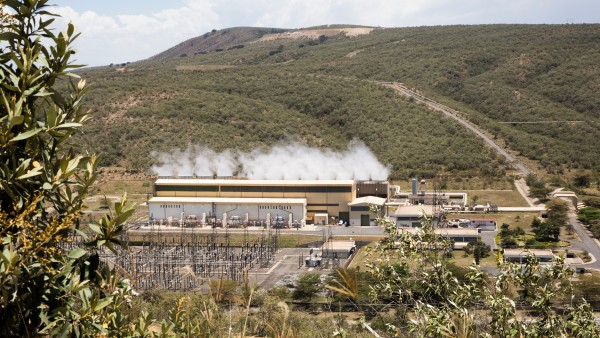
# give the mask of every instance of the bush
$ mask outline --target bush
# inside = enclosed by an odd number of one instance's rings
[[[323,290],[322,289],[320,277],[320,274],[314,273],[307,273],[298,277],[295,284],[295,288],[292,295],[293,299],[298,300],[310,300],[318,293]]]
[[[54,19],[46,13],[47,7],[46,0],[23,1],[4,1],[0,7],[0,15],[8,8],[12,16],[1,20],[3,37],[0,46],[0,78],[2,82],[0,89],[4,104],[0,104],[0,175],[1,179],[0,200],[0,321],[0,337],[58,336],[116,336],[127,330],[120,326],[126,321],[125,309],[133,294],[130,281],[100,260],[100,252],[125,248],[118,238],[125,231],[123,225],[135,209],[124,199],[114,205],[114,211],[93,225],[79,222],[85,199],[96,177],[96,157],[78,155],[72,137],[81,131],[82,126],[89,118],[88,111],[80,105],[88,88],[84,80],[70,81],[68,76],[75,67],[69,58],[76,52],[70,47],[77,35],[71,23],[64,32],[57,34],[47,28]],[[61,246],[75,229],[85,241],[85,246],[67,250]],[[66,88],[59,89],[54,85],[62,81]]]
[[[525,233],[524,229],[520,227],[515,227],[517,228],[513,229],[513,234],[516,236],[524,236],[525,234]]]
[[[513,237],[509,236],[510,237],[506,237],[502,238],[501,243],[501,247],[506,248],[513,248],[517,246],[517,242],[516,241]]]
[[[537,246],[538,244],[538,243],[535,238],[528,238],[525,242],[525,246],[528,248],[532,248]]]

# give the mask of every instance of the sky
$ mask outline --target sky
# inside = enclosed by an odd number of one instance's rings
[[[63,17],[55,22],[58,29],[63,29],[70,20],[81,34],[74,46],[78,51],[76,58],[79,63],[96,66],[142,60],[159,53],[183,41],[203,34],[211,30],[243,26],[286,28],[298,28],[329,24],[349,24],[384,27],[434,26],[440,25],[516,23],[535,24],[600,23],[600,0],[594,0],[169,0],[50,0],[51,11]]]

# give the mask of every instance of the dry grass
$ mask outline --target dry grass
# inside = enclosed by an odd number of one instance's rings
[[[308,244],[322,239],[321,235],[297,234],[279,234],[279,246],[283,248],[291,248],[304,247]],[[259,233],[250,233],[246,236],[241,233],[230,233],[227,240],[225,233],[219,233],[219,235],[214,239],[217,244],[223,244],[228,243],[233,246],[241,246],[245,240],[249,243],[257,242],[264,235]],[[175,232],[169,233],[161,233],[161,241],[167,242],[177,241],[181,239],[181,232]],[[211,233],[194,233],[193,236],[188,236],[189,241],[191,244],[192,237],[199,242],[203,242],[203,238],[207,238],[211,236]],[[148,238],[142,234],[129,232],[129,237],[131,241],[141,241]]]
[[[375,251],[370,249],[375,247],[376,243],[372,243],[368,245],[359,249],[355,255],[351,263],[349,264],[348,268],[353,269],[359,269],[360,271],[364,271],[368,270],[367,265],[368,262],[380,258],[380,255]]]
[[[496,204],[502,207],[527,207],[529,206],[527,202],[520,193],[516,190],[469,190],[465,191],[468,195],[469,199],[472,199],[474,195],[479,197],[478,202],[480,204],[484,204],[488,202]]]
[[[121,195],[126,192],[131,196],[142,194],[143,195],[152,194],[152,180],[148,179],[149,180],[117,180],[113,181],[103,182],[99,184],[95,187],[94,195],[105,195],[110,196],[117,195]]]
[[[373,262],[378,260],[381,257],[377,251],[366,249],[374,247],[375,243],[372,243],[358,250],[355,257],[347,268],[355,268],[364,271],[368,270],[367,264],[369,261]],[[458,266],[465,267],[473,264],[474,260],[473,256],[471,255],[465,257],[463,250],[453,250],[453,257],[448,261],[455,264]],[[496,267],[496,252],[492,251],[489,257],[481,259],[480,266],[485,267]],[[389,252],[389,256],[393,262],[393,253]]]
[[[464,251],[460,250],[455,250],[453,257],[449,261],[459,266],[464,267],[471,265],[474,261],[473,255],[465,256]],[[496,258],[497,252],[491,251],[489,256],[480,260],[479,266],[484,267],[496,267]]]
[[[471,219],[480,218],[491,219],[495,219],[499,228],[503,223],[507,223],[511,226],[510,228],[520,227],[526,230],[530,229],[532,221],[536,217],[540,214],[536,212],[515,212],[513,213],[450,213],[446,216],[448,219],[459,218]]]
[[[512,180],[508,179],[495,179],[475,177],[472,177],[467,179],[461,178],[450,178],[447,183],[447,190],[454,191],[471,190],[475,189],[482,190],[480,189],[503,190],[511,190],[515,189]]]

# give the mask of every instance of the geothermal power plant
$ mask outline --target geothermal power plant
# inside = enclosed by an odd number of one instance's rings
[[[148,201],[148,213],[151,222],[172,225],[179,222],[183,226],[243,227],[248,226],[270,226],[291,228],[311,224],[325,225],[333,222],[352,225],[373,225],[373,214],[369,212],[369,204],[383,205],[388,200],[389,186],[388,181],[322,180],[264,180],[173,178],[158,178],[153,185],[153,196]]]

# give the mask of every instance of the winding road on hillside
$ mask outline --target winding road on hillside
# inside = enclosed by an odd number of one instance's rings
[[[413,98],[417,101],[422,103],[434,110],[441,112],[448,117],[452,118],[484,140],[488,145],[498,153],[506,158],[507,161],[517,170],[526,176],[532,172],[526,167],[526,166],[487,136],[475,126],[462,117],[464,114],[451,108],[437,102],[421,95],[400,83],[390,82],[375,82],[377,83],[393,89],[398,93]]]
[[[462,117],[465,114],[430,99],[408,88],[401,83],[389,82],[375,82],[381,85],[385,86],[394,90],[398,93],[405,96],[411,97],[432,109],[438,111],[451,118],[452,118],[484,140],[488,145],[498,153],[506,158],[511,165],[525,176],[532,172],[521,162],[496,143],[475,126]],[[582,267],[596,269],[600,269],[600,246],[597,240],[591,237],[589,233],[582,226],[577,220],[576,210],[569,210],[569,222],[575,230],[582,242],[573,244],[573,249],[587,250],[595,259],[592,262],[574,265],[577,267]],[[515,185],[518,190],[532,207],[540,201],[532,200],[529,196],[528,186],[523,178],[515,181]]]

